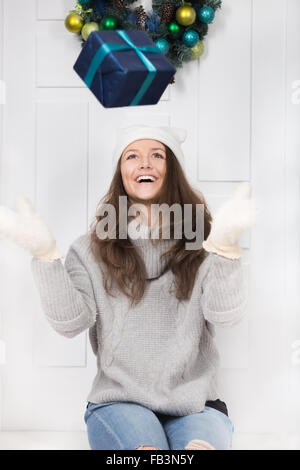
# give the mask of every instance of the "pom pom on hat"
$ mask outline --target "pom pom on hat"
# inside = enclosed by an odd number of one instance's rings
[[[157,140],[166,145],[171,149],[181,165],[184,169],[184,155],[180,145],[185,141],[187,134],[187,130],[183,128],[171,127],[165,126],[155,127],[142,125],[138,126],[134,125],[132,126],[123,127],[116,130],[116,144],[113,153],[113,163],[115,166],[124,149],[133,141],[143,139],[150,139]]]

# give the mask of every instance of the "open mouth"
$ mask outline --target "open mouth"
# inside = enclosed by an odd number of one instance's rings
[[[157,178],[153,176],[141,176],[137,178],[136,179],[135,181],[139,184],[140,184],[147,183],[145,184],[155,183],[157,180]]]

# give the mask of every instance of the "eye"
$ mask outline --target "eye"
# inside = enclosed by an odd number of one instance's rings
[[[154,153],[156,154],[152,154],[156,156],[157,155],[161,158],[163,159],[164,158],[163,155],[162,155],[158,153]]]
[[[163,159],[165,157],[159,153],[155,153],[153,154],[156,158],[157,155],[158,157]],[[131,159],[131,157],[136,157],[136,154],[130,154],[127,158],[127,159]]]

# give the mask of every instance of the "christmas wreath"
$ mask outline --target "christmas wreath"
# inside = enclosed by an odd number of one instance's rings
[[[146,12],[143,6],[132,8],[131,6],[137,0],[78,0],[75,9],[70,11],[65,20],[65,25],[68,30],[79,35],[82,47],[92,31],[117,29],[128,30],[142,30],[149,35],[152,40],[160,50],[176,68],[182,67],[184,62],[197,59],[201,56],[204,50],[204,38],[208,32],[208,26],[214,19],[216,10],[221,8],[222,0],[197,0],[191,3],[180,0],[152,0],[152,11]]]

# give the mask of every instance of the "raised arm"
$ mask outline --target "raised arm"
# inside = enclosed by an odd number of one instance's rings
[[[232,197],[227,200],[218,210],[213,220],[211,230],[207,240],[203,241],[202,247],[210,254],[207,261],[208,265],[208,269],[203,282],[201,303],[204,316],[208,321],[216,325],[225,326],[231,326],[240,321],[246,311],[248,293],[246,282],[244,278],[241,260],[241,249],[238,244],[239,237],[244,230],[254,225],[256,221],[257,212],[258,212],[253,199],[250,199],[250,193],[251,187],[249,183],[245,182],[238,185]]]
[[[96,318],[97,309],[90,277],[76,250],[71,246],[67,254],[64,266],[60,259],[52,262],[43,261],[36,258],[32,258],[31,264],[33,276],[40,295],[42,307],[46,317],[53,328],[60,334],[66,337],[71,338],[94,325]]]
[[[209,266],[207,274],[203,281],[201,303],[203,315],[207,321],[217,326],[232,326],[238,323],[243,317],[246,311],[248,294],[246,282],[244,278],[241,259],[230,259],[211,252],[208,259]]]
[[[45,221],[35,210],[28,198],[24,197],[18,197],[16,205],[16,212],[4,206],[0,206],[0,233],[15,242],[33,255],[32,264],[33,275],[40,294],[42,304],[46,317],[57,332],[67,337],[73,337],[94,324],[97,310],[90,278],[83,261],[78,254],[73,246],[69,249],[64,266],[61,260],[65,255],[56,248],[56,242]]]

